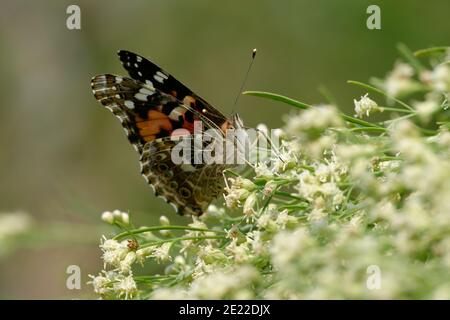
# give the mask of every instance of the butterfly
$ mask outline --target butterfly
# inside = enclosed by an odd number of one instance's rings
[[[155,195],[163,198],[166,202],[170,203],[180,215],[200,215],[205,212],[209,204],[221,194],[224,186],[223,171],[228,168],[230,164],[177,164],[172,161],[171,153],[176,144],[174,133],[184,128],[185,138],[194,139],[194,121],[201,121],[204,128],[218,129],[225,136],[228,129],[243,128],[243,124],[237,113],[232,117],[228,118],[215,108],[165,71],[140,55],[120,49],[118,56],[129,77],[106,74],[97,75],[91,79],[91,86],[94,96],[101,104],[112,112],[120,122],[130,142],[139,154],[139,160],[143,177],[154,190]]]

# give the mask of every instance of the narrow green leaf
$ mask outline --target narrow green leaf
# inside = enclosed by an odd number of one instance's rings
[[[247,91],[242,94],[249,95],[266,98],[285,103],[301,109],[305,109],[312,108],[312,106],[308,104],[301,102],[295,100],[284,96],[267,92],[253,91]],[[349,116],[341,113],[342,118],[346,121],[360,126],[371,127],[384,128],[366,121]]]
[[[267,92],[255,91],[246,91],[242,94],[266,98],[277,101],[283,102],[285,103],[301,109],[307,109],[312,107],[312,106],[302,102],[277,94]]]
[[[423,57],[435,54],[440,54],[445,53],[448,49],[449,51],[450,47],[442,46],[440,47],[436,47],[418,50],[414,52],[414,55],[417,57]]]

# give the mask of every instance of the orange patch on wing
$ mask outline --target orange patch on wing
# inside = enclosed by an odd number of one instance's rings
[[[139,117],[135,118],[137,128],[139,129],[139,134],[143,137],[145,141],[151,141],[155,139],[157,134],[158,134],[163,130],[171,132],[173,128],[168,117],[164,113],[154,110],[150,110],[147,115],[148,117],[147,119],[143,119]]]

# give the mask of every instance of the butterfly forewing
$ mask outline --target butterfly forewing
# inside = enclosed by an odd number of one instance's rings
[[[119,50],[118,54],[123,66],[132,78],[144,83],[151,84],[156,88],[175,97],[185,105],[193,108],[206,117],[205,120],[212,121],[214,125],[219,127],[226,121],[226,117],[202,98],[193,92],[183,84],[158,66],[145,58],[132,52],[124,50]]]

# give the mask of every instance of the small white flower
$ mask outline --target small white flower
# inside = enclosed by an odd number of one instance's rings
[[[146,247],[136,250],[136,261],[142,265],[145,261],[151,254],[153,250],[151,247]]]
[[[354,99],[354,101],[356,116],[362,118],[365,114],[365,116],[369,116],[371,111],[372,112],[383,111],[383,109],[379,107],[377,103],[369,98],[367,93],[358,100]]]
[[[151,255],[158,263],[169,261],[172,259],[169,253],[172,243],[170,242],[166,242],[159,246],[153,248]]]
[[[315,134],[323,131],[332,127],[338,127],[342,126],[343,122],[337,110],[334,106],[330,105],[318,105],[303,111],[297,116],[289,117],[287,121],[286,128],[286,132],[292,136],[296,136],[303,133],[311,133]]]
[[[425,78],[430,85],[436,90],[442,92],[446,92],[450,91],[450,68],[449,64],[442,63],[435,67],[432,71],[427,74],[426,74]]]
[[[285,134],[283,130],[279,128],[272,130],[272,134],[273,138],[279,139],[280,138],[284,136],[285,136]]]
[[[278,224],[279,225],[281,230],[285,229],[288,225],[294,225],[298,223],[297,219],[295,217],[291,216],[288,214],[288,210],[284,210],[278,214],[276,220],[276,224]]]
[[[170,221],[169,220],[165,215],[161,215],[159,219],[160,224],[163,226],[168,226],[170,225]]]
[[[211,245],[207,244],[209,245],[200,246],[197,254],[199,258],[203,260],[206,264],[221,263],[222,263],[226,262],[228,258],[227,257],[220,249],[216,248]]]
[[[94,288],[94,292],[100,295],[104,295],[108,294],[111,290],[111,280],[104,275],[101,274],[97,276],[89,275],[89,276],[92,280],[88,282],[88,284],[92,284]]]
[[[32,219],[28,214],[21,212],[14,212],[10,213],[0,214],[0,243],[8,238],[21,234],[27,231],[30,227],[32,223]]]
[[[120,243],[112,239],[107,239],[109,240],[104,240],[102,244],[100,244],[100,248],[102,249],[103,253],[102,257],[105,265],[110,265],[116,267],[120,267],[120,263],[126,256],[129,251],[128,245],[128,241],[126,239]]]
[[[164,215],[162,215],[161,217],[160,215],[159,221],[161,226],[169,226],[170,224],[170,222],[168,218]],[[171,230],[160,230],[159,232],[162,236],[166,237],[170,237],[173,234]]]
[[[249,261],[252,257],[248,243],[244,242],[244,243],[237,244],[237,239],[233,239],[231,243],[226,247],[226,251],[230,254],[231,254],[233,258],[236,263],[243,263]]]
[[[191,289],[190,291],[191,295],[197,299],[217,299],[234,298],[234,294],[238,293],[248,286],[258,278],[258,272],[253,267],[247,266],[243,266],[235,269],[236,270],[222,271],[218,271],[212,274],[196,279],[191,285]]]
[[[273,172],[269,169],[267,165],[261,162],[256,164],[254,170],[257,178],[258,177],[269,179],[273,177]]]
[[[204,218],[211,217],[215,217],[220,218],[224,216],[225,214],[225,209],[221,207],[220,208],[213,204],[210,204],[208,207],[206,214],[201,216],[201,219],[204,215],[206,217]]]
[[[257,225],[259,229],[262,229],[268,232],[274,232],[278,230],[280,227],[276,224],[273,210],[269,209],[264,212],[264,213],[260,215],[256,222],[256,226]]]
[[[254,216],[255,212],[256,213],[254,209],[257,203],[257,194],[254,192],[249,195],[249,196],[245,201],[243,208],[243,211],[244,215],[248,217],[248,218]]]
[[[277,187],[277,185],[276,183],[272,181],[268,181],[265,185],[263,190],[263,194],[266,198],[267,197],[271,196]]]
[[[182,266],[186,265],[186,262],[184,257],[180,255],[177,255],[174,260],[174,263],[177,265]]]
[[[104,251],[112,251],[122,247],[120,243],[116,240],[112,239],[107,239],[104,235],[102,238],[102,243],[100,244],[100,248]]]
[[[422,101],[413,103],[413,107],[417,110],[417,113],[421,119],[425,122],[429,121],[433,113],[440,109],[438,108],[440,107],[438,102],[431,98],[424,101]]]
[[[410,65],[401,62],[397,62],[392,72],[388,74],[384,84],[384,88],[389,96],[395,97],[404,92],[407,92],[415,87],[414,81],[411,79],[414,74],[414,69]]]
[[[111,211],[106,211],[102,213],[101,218],[103,221],[109,224],[113,224],[114,222],[114,216]]]
[[[124,259],[119,263],[119,272],[123,273],[124,274],[128,274],[131,272],[131,268],[132,264],[136,261],[137,257],[137,256],[136,252],[132,251],[128,252]]]
[[[273,240],[270,250],[274,264],[277,267],[283,269],[288,268],[291,262],[296,259],[300,259],[304,250],[310,245],[312,241],[309,235],[306,230],[302,229],[298,229],[293,232],[289,232],[283,231],[277,234]]]
[[[286,147],[287,150],[283,149],[282,151],[277,154],[273,162],[273,171],[279,174],[283,173],[289,169],[293,168],[299,163],[296,155],[295,152],[287,148]]]
[[[239,177],[235,178],[229,178],[230,184],[231,182],[231,187],[226,187],[225,190],[227,194],[224,196],[227,207],[231,208],[235,208],[240,205],[242,201],[246,199],[256,187],[256,186],[251,180]]]
[[[267,249],[267,242],[263,241],[262,238],[262,232],[258,230],[257,230],[247,233],[246,237],[247,241],[251,246],[253,253],[257,255],[262,255]]]
[[[321,208],[316,207],[309,213],[307,219],[310,221],[320,221],[324,219],[328,216],[327,212],[325,211]]]
[[[129,225],[130,221],[129,218],[129,214],[124,212],[122,212],[121,215],[121,220],[123,224],[128,225]]]
[[[137,287],[132,275],[131,274],[125,277],[124,277],[114,284],[114,290],[118,295],[119,297],[123,297],[126,299],[133,298],[134,296],[137,292]]]
[[[126,225],[129,225],[130,222],[128,213],[120,211],[121,210],[115,210],[111,212],[109,211],[102,212],[101,219],[107,223],[111,224],[118,223]]]

